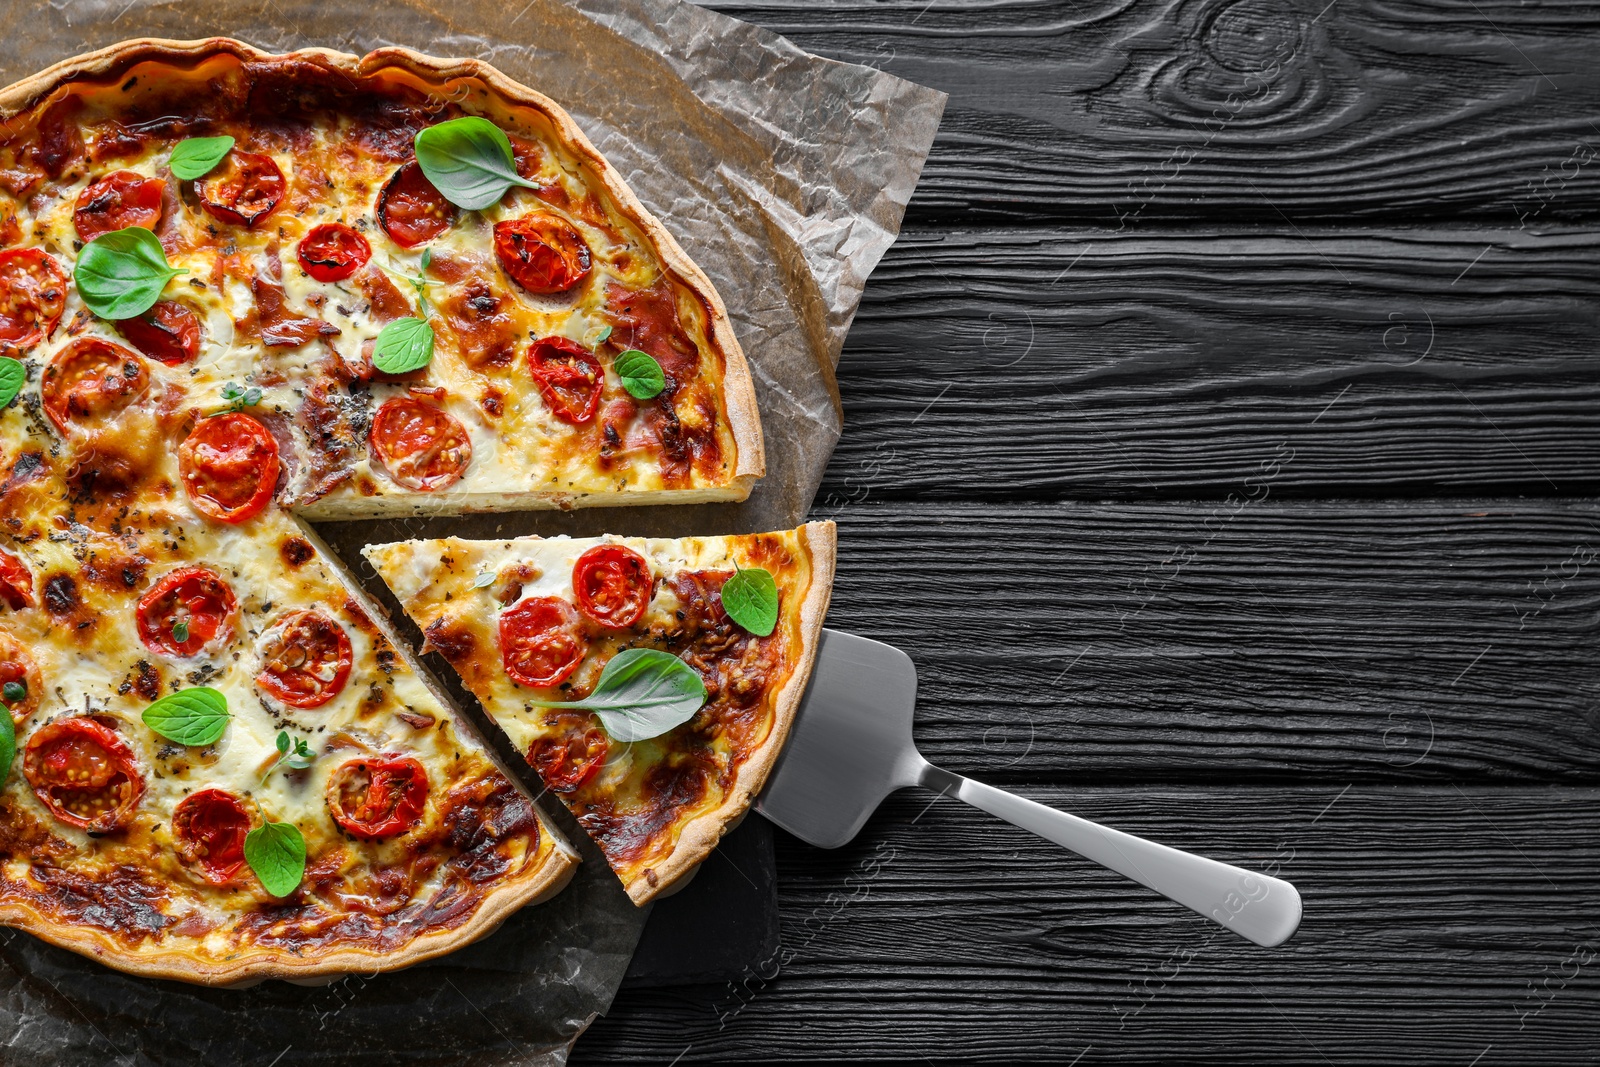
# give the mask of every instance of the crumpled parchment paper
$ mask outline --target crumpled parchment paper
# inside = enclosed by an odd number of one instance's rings
[[[439,56],[480,57],[561,103],[718,287],[753,371],[766,436],[768,474],[744,505],[616,509],[326,525],[320,530],[344,559],[356,564],[363,544],[412,536],[623,533],[671,535],[775,529],[798,524],[810,504],[842,426],[833,370],[868,275],[894,238],[944,108],[944,95],[868,68],[814,58],[771,33],[677,0],[405,0],[169,0],[0,0],[0,84],[13,82],[66,57],[130,38],[232,36],[276,52],[317,45],[358,53],[394,43]],[[350,977],[318,990],[271,982],[246,990],[211,990],[128,977],[14,931],[0,929],[0,1063],[36,1065],[98,1063],[308,1064],[559,1063],[589,1020],[609,1006],[648,912],[630,905],[603,861],[562,811],[551,814],[586,855],[574,882],[556,899],[513,916],[498,933],[445,959],[394,974]],[[482,718],[436,659],[435,670],[473,716]]]

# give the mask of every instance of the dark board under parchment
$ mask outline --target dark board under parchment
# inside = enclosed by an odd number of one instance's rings
[[[895,797],[849,848],[829,853],[778,837],[785,966],[730,986],[624,994],[576,1049],[584,1062],[820,1061],[1363,1065],[1593,1065],[1600,1057],[1600,766],[1600,547],[1595,234],[1600,230],[1600,5],[1365,0],[1041,0],[777,0],[716,6],[786,33],[803,46],[919,79],[952,95],[904,236],[875,276],[839,367],[847,424],[815,509],[841,521],[841,580],[829,623],[907,646],[922,674],[916,736],[935,761],[1130,830],[1242,864],[1276,862],[1305,895],[1305,925],[1281,951],[1262,951],[1037,839],[925,792]],[[1293,57],[1213,138],[1193,102],[1224,103],[1286,41]]]
[[[236,36],[266,50],[319,46],[357,52],[397,43],[435,55],[483,58],[560,102],[718,286],[752,367],[767,438],[768,475],[747,505],[608,513],[619,533],[687,534],[704,527],[723,532],[796,525],[814,493],[840,425],[832,369],[867,275],[892,240],[942,108],[942,95],[870,70],[814,59],[769,34],[674,0],[602,0],[580,6],[545,0],[511,6],[467,0],[444,3],[194,3],[85,0],[64,5],[0,4],[0,82],[10,82],[72,55],[130,38]],[[0,931],[0,1062],[37,1065],[93,1061],[147,1063],[557,1063],[593,1014],[607,1008],[646,916],[628,902],[595,851],[588,858],[575,881],[555,902],[515,915],[497,934],[434,965],[311,991],[277,983],[244,991],[208,991],[128,979],[21,934]],[[419,525],[345,523],[319,529],[349,563],[367,543],[411,535]],[[492,534],[496,519],[432,522],[436,532]],[[571,529],[566,516],[515,517],[520,529]],[[561,812],[551,813],[575,841],[583,837]]]

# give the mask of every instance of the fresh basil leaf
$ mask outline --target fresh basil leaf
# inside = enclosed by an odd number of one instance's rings
[[[14,760],[16,751],[15,725],[9,713],[0,713],[0,784],[2,784],[7,776]]]
[[[465,210],[481,210],[498,203],[512,185],[536,189],[538,185],[517,175],[513,150],[507,135],[495,125],[482,118],[467,115],[420,130],[413,139],[416,159],[425,176],[446,199]]]
[[[291,770],[304,770],[310,768],[316,762],[317,756],[309,747],[305,739],[301,738],[295,741],[293,751],[285,756],[283,761]]]
[[[21,390],[26,381],[26,369],[20,361],[10,357],[0,357],[0,408],[9,404]]]
[[[236,140],[231,136],[187,138],[179,142],[171,152],[169,163],[171,171],[175,177],[185,180],[199,179],[216,167],[234,146]]]
[[[658,362],[648,354],[636,349],[629,349],[619,354],[614,363],[614,368],[626,390],[636,399],[647,400],[658,396],[665,388],[665,374]]]
[[[244,845],[245,859],[268,893],[275,897],[287,897],[297,889],[303,879],[306,863],[306,846],[302,833],[293,824],[268,822],[246,834]]]
[[[392,374],[406,373],[425,366],[432,360],[435,338],[432,326],[422,319],[409,317],[396,320],[383,327],[375,340],[373,364],[378,370]]]
[[[74,280],[81,298],[93,313],[107,320],[122,320],[141,315],[152,307],[171,278],[187,271],[170,267],[159,241],[153,232],[141,227],[131,227],[99,235],[82,249],[74,269]]]
[[[147,707],[141,717],[145,724],[158,735],[185,746],[201,746],[211,744],[221,737],[230,719],[226,696],[215,688],[195,687],[182,690],[164,697]]]
[[[605,342],[613,334],[613,326],[607,323],[597,334],[593,343],[596,346]]]
[[[27,699],[28,692],[26,684],[21,681],[7,681],[0,692],[6,704],[11,705]]]
[[[173,623],[172,632],[174,640],[180,643],[187,642],[189,638],[189,628],[186,619],[179,619]]]
[[[744,629],[757,636],[766,637],[774,631],[778,616],[779,597],[775,581],[771,573],[762,568],[755,567],[740,570],[723,585],[721,592],[722,605],[727,614]]]
[[[664,651],[633,648],[617,653],[606,665],[592,692],[580,701],[530,701],[540,707],[585,709],[595,713],[611,738],[623,742],[643,741],[660,735],[692,718],[706,700],[706,689],[700,675],[680,659]]]

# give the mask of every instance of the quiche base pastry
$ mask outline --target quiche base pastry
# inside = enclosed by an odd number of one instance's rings
[[[118,416],[148,396],[200,407],[233,401],[274,436],[285,469],[275,499],[312,519],[578,506],[744,500],[765,464],[751,378],[718,293],[556,103],[475,60],[438,60],[396,47],[359,57],[315,48],[279,56],[219,38],[192,42],[136,40],[67,61],[0,92],[0,352],[25,359],[47,382],[43,412],[60,425],[68,408],[93,408],[102,481],[139,480],[148,443]],[[423,173],[414,148],[421,132],[470,117],[486,120],[509,146],[505,192],[476,211],[458,207]],[[81,291],[85,245],[130,230],[152,230],[172,271],[153,307],[108,319],[92,313]],[[199,178],[175,177],[175,160],[197,142],[223,138],[232,144]],[[82,381],[129,357],[138,368],[130,380],[91,388]],[[629,388],[627,354],[644,353],[660,380]],[[385,327],[417,323],[384,344],[415,359],[379,358]]]
[[[505,541],[417,540],[370,547],[364,553],[436,650],[450,662],[496,723],[599,845],[632,899],[640,905],[660,894],[703,860],[760,791],[788,733],[809,677],[831,592],[835,547],[834,525],[820,521],[786,532],[680,539],[529,537]],[[660,649],[688,665],[704,684],[705,700],[692,717],[657,737],[618,741],[617,720],[590,708],[552,707],[548,704],[593,702],[609,664],[629,649]],[[776,624],[761,637],[730,617],[721,592],[739,571],[770,573],[777,596]],[[637,687],[634,702],[642,707],[665,687],[665,681]]]

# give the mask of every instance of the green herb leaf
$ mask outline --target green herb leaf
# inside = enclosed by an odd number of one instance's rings
[[[538,185],[517,175],[513,150],[507,135],[495,125],[482,118],[469,116],[454,119],[423,129],[414,138],[415,157],[424,174],[446,199],[465,210],[481,210],[498,203],[512,185],[536,189]]]
[[[593,690],[587,697],[576,701],[530,701],[540,707],[585,709],[597,714],[610,737],[621,742],[641,741],[658,736],[689,720],[705,702],[706,691],[700,675],[677,657],[660,650],[633,648],[618,653],[607,664]]]
[[[224,733],[230,717],[225,695],[216,689],[205,687],[193,687],[169,695],[148,706],[141,717],[145,724],[157,734],[179,744],[190,746],[203,746],[216,742]]]
[[[626,390],[636,399],[645,400],[652,399],[661,393],[665,386],[665,374],[658,362],[648,354],[636,349],[629,349],[619,354],[614,363],[614,368]]]
[[[170,279],[187,270],[170,268],[159,241],[153,232],[141,227],[130,227],[100,235],[86,245],[80,253],[74,269],[74,280],[81,298],[93,313],[107,320],[123,320],[143,314],[153,306]]]
[[[231,136],[187,138],[179,142],[170,153],[169,165],[174,177],[185,180],[194,180],[202,177],[216,167],[234,146],[236,140]]]
[[[189,637],[189,628],[186,619],[179,619],[174,622],[172,629],[172,633],[174,640],[180,643],[188,641]]]
[[[284,756],[283,762],[293,770],[306,770],[316,762],[317,756],[309,747],[304,737],[295,740],[293,750]]]
[[[392,374],[406,373],[425,366],[432,360],[435,338],[432,326],[422,319],[407,317],[389,323],[378,334],[374,347],[373,364],[378,370]]]
[[[593,344],[598,345],[607,341],[613,332],[613,326],[607,323],[599,332],[596,336]]]
[[[303,880],[306,863],[306,845],[302,834],[293,824],[268,822],[246,834],[244,845],[245,859],[268,893],[276,897],[286,897],[293,893]]]
[[[498,576],[493,572],[487,572],[477,576],[474,581],[474,587],[481,589],[486,588],[493,584]]]
[[[209,413],[205,417],[212,417],[233,412],[242,412],[247,408],[257,406],[263,397],[262,388],[252,386],[247,389],[230,380],[221,390],[221,398],[229,403],[224,408]]]
[[[26,369],[20,361],[10,357],[0,357],[0,407],[7,405],[19,393],[26,381]]]
[[[776,584],[771,573],[761,567],[740,570],[723,585],[721,592],[722,604],[729,617],[753,635],[765,637],[772,633],[777,623],[779,599]]]
[[[291,742],[291,738],[287,731],[280,731],[275,740],[275,747],[278,754],[263,772],[262,779],[263,784],[280,765],[285,765],[292,770],[306,770],[316,763],[317,754],[310,749],[305,739],[297,739]]]
[[[15,757],[16,747],[15,725],[9,713],[0,714],[0,783],[3,783],[8,774]]]
[[[21,681],[7,681],[3,687],[3,694],[4,702],[9,705],[19,703],[27,698],[28,692],[26,684]]]

